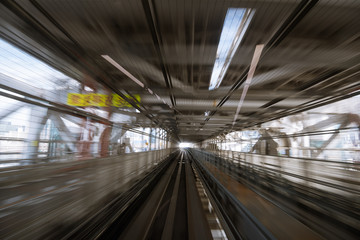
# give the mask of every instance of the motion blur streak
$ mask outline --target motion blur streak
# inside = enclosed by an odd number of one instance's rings
[[[56,0],[1,0],[0,5],[0,239],[220,239],[359,239],[360,224],[360,0],[355,0],[170,0],[122,0],[110,1]]]

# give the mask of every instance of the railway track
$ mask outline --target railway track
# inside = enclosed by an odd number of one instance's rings
[[[65,237],[64,239],[160,239],[166,240],[171,239],[234,239],[275,239],[272,235],[222,186],[192,155],[189,151],[183,150],[175,153],[158,165],[156,169],[136,184],[132,188],[103,209]],[[199,190],[199,186],[203,186],[203,190]]]

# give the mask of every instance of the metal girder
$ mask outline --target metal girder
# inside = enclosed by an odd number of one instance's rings
[[[163,53],[161,47],[163,44],[160,31],[157,20],[158,17],[155,9],[154,2],[150,0],[142,0],[142,4],[145,12],[145,17],[147,18],[147,22],[153,39],[154,45],[160,62],[161,70],[162,68],[163,77],[167,87],[169,90],[169,94],[173,107],[177,106],[176,105],[176,101],[173,92],[172,80],[167,67],[165,64],[165,61]]]
[[[74,38],[70,36],[66,29],[60,24],[39,4],[35,1],[31,2],[43,15],[47,20],[51,22],[53,28],[54,26],[66,36],[71,38],[68,38],[75,47],[70,44],[65,44],[60,40],[63,38],[58,38],[54,32],[46,28],[46,24],[38,20],[35,16],[31,14],[29,10],[24,8],[21,3],[6,0],[1,2],[4,7],[11,12],[27,25],[28,29],[32,29],[35,34],[27,30],[27,34],[33,34],[32,37],[43,43],[45,49],[52,51],[52,53],[58,56],[62,59],[72,63],[73,67],[81,69],[81,72],[89,73],[94,79],[105,87],[111,90],[119,95],[132,106],[141,112],[157,125],[159,123],[156,118],[150,114],[148,112],[144,106],[138,104],[130,98],[125,95],[116,87],[115,87],[111,77],[102,69],[98,68],[98,64],[94,60]],[[19,39],[10,39],[19,45]],[[166,129],[166,125],[161,127]]]
[[[310,126],[305,127],[301,132],[308,132],[320,130],[324,128],[328,127],[332,125],[336,125],[338,124],[342,125],[344,122],[348,122],[348,115],[346,114],[343,114],[339,115],[329,116],[329,118],[325,120],[319,122]]]
[[[21,102],[15,102],[17,103],[13,103],[3,104],[0,109],[0,120],[1,120],[9,115],[14,112],[15,112],[25,106],[27,104],[25,104]]]
[[[49,117],[53,122],[56,127],[59,131],[60,136],[63,141],[64,141],[66,145],[72,152],[76,152],[76,146],[75,146],[77,141],[74,137],[72,133],[70,131],[66,126],[58,113],[54,111],[49,111],[50,115],[50,117]]]
[[[240,118],[232,130],[242,129],[273,120],[359,94],[357,79],[359,73],[357,65],[359,61],[357,40],[359,36],[357,24],[359,5],[352,1],[329,1],[307,0],[282,1],[274,0],[264,1],[260,0],[225,2],[218,4],[205,1],[206,7],[198,1],[163,1],[143,0],[135,4],[129,4],[123,1],[111,2],[96,1],[85,5],[81,2],[60,0],[52,3],[33,0],[27,2],[6,0],[1,5],[4,31],[0,31],[2,36],[48,63],[64,72],[72,66],[74,74],[85,72],[95,80],[114,91],[132,95],[138,93],[141,97],[141,103],[131,102],[151,121],[166,129],[173,129],[180,134],[186,129],[188,122],[195,123],[193,135],[189,135],[189,139],[208,138],[207,131],[213,130],[215,135],[228,131],[240,96],[240,92],[247,75],[252,52],[256,44],[265,44],[266,46],[253,79],[251,87],[245,98]],[[220,88],[213,91],[208,91],[208,86],[217,51],[223,20],[229,7],[234,8],[251,8],[257,11],[231,63]],[[144,83],[148,83],[143,89],[135,85],[101,58],[102,54],[109,54]],[[147,120],[137,116],[136,122],[130,120],[131,124],[146,126],[150,124]],[[204,131],[200,132],[198,124],[202,122],[201,126]],[[170,101],[175,108],[168,108]],[[56,96],[50,96],[42,99],[52,99]],[[215,124],[223,123],[222,129]],[[35,95],[41,95],[39,91],[34,91]],[[66,113],[75,109],[70,107]],[[160,100],[153,93],[160,95]]]
[[[124,64],[123,64],[126,68],[131,69],[132,69],[137,73],[141,75],[145,75],[147,78],[144,80],[149,79],[155,82],[156,82],[162,86],[164,86],[168,87],[166,83],[162,80],[164,75],[162,71],[160,70],[155,66],[145,60],[125,51],[122,49],[118,49],[119,52],[121,56],[126,56],[127,60],[131,59],[131,61],[129,61],[123,60]],[[188,93],[194,93],[194,89],[190,86],[185,84],[174,76],[169,76],[169,78],[171,78],[173,88]],[[155,93],[157,93],[156,90]]]
[[[310,1],[306,0],[302,0],[281,26],[274,34],[270,40],[266,43],[265,48],[263,55],[264,55],[273,47],[278,45],[284,38],[301,20],[315,5],[319,0],[312,0]],[[217,109],[221,108],[230,97],[233,93],[236,90],[245,82],[247,74],[250,68],[249,65],[243,72],[236,82],[235,82],[230,90],[222,99],[217,105],[215,110],[212,111],[209,116],[204,122],[205,123],[216,113]]]

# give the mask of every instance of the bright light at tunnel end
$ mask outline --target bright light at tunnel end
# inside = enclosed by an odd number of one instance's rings
[[[181,149],[186,148],[192,148],[193,147],[193,143],[185,142],[183,142],[179,144],[179,148],[183,148]]]

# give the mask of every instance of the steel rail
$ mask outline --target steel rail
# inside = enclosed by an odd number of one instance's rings
[[[199,160],[195,158],[194,154],[190,152],[200,177],[204,183],[210,194],[214,200],[222,215],[224,217],[225,223],[228,227],[235,239],[275,239],[275,237],[252,215],[230,192],[207,170]]]
[[[184,153],[182,151],[180,160],[178,164],[178,171],[176,177],[175,183],[173,188],[173,192],[171,197],[170,204],[166,219],[163,233],[161,239],[164,240],[171,240],[173,231],[175,215],[176,211],[176,204],[177,204],[179,188],[181,175],[182,167],[182,161],[184,157]]]
[[[188,239],[193,240],[212,239],[210,227],[203,209],[199,194],[196,188],[195,179],[188,153],[183,150],[173,161],[161,178],[154,187],[149,195],[138,208],[127,219],[129,223],[119,234],[113,231],[108,231],[109,234],[102,235],[99,239],[115,238],[126,239],[149,239],[158,238],[163,240],[176,239]],[[141,192],[138,198],[143,198]]]
[[[164,190],[168,187],[172,176],[176,168],[176,161],[173,161],[160,180],[150,194],[150,195],[146,200],[146,204],[141,207],[137,213],[135,213],[135,217],[128,226],[125,230],[119,237],[121,239],[146,239],[150,231],[150,229],[156,217],[156,215],[160,208],[162,200],[165,194]],[[113,236],[105,235],[99,239],[108,239]]]
[[[166,163],[161,163],[157,169],[151,173],[128,192],[115,199],[109,204],[97,212],[96,216],[81,225],[76,229],[65,236],[61,239],[112,239],[116,238],[121,239],[154,239],[154,237],[164,240],[173,239],[184,239],[195,240],[212,239],[210,226],[203,208],[199,193],[196,187],[195,176],[192,166],[192,159],[187,151],[183,151],[179,154],[178,150],[175,156],[174,152]],[[237,239],[232,236],[227,239]]]
[[[208,222],[206,221],[206,217],[204,212],[199,194],[196,188],[196,184],[194,174],[192,170],[191,163],[187,163],[189,164],[185,164],[186,186],[187,209],[188,225],[188,234],[189,240],[193,240],[198,239],[198,240],[207,239],[212,239],[211,232]]]

